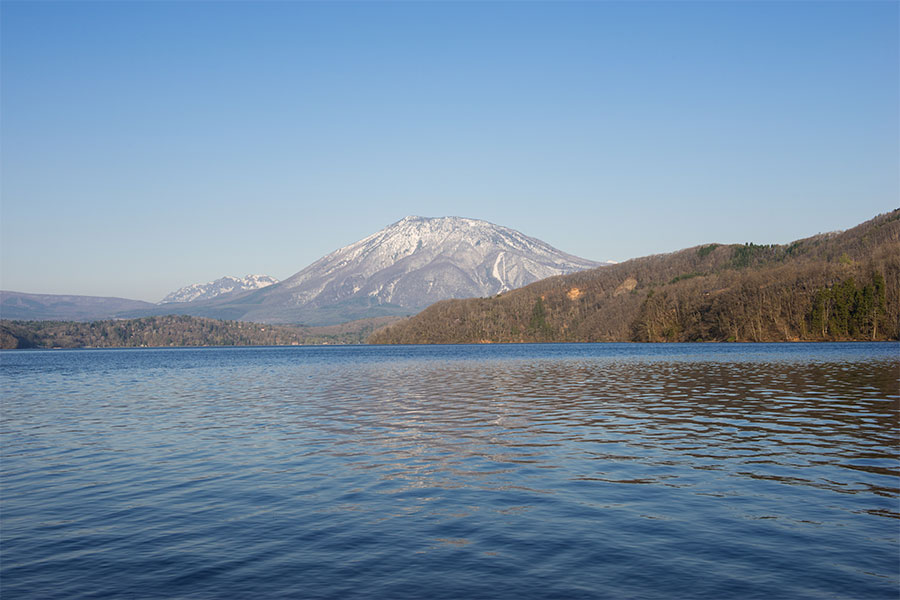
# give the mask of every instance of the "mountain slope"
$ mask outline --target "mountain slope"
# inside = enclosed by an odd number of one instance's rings
[[[205,283],[198,283],[183,287],[167,295],[159,304],[190,302],[210,299],[230,293],[259,289],[278,283],[277,279],[267,275],[248,275],[242,278],[238,278],[230,276],[225,276],[214,281]]]
[[[599,269],[546,279],[495,298],[444,301],[431,306],[412,318],[375,333],[368,340],[373,343],[453,343],[551,341],[760,341],[864,339],[897,339],[900,329],[900,210],[894,210],[844,232],[816,236],[786,245],[730,245],[708,244],[669,254],[642,258]]]

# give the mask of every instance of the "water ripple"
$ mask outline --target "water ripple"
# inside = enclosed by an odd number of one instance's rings
[[[228,349],[3,353],[2,359],[2,485],[0,591],[9,598],[171,597],[436,598],[482,597],[571,598],[897,598],[900,485],[898,345],[602,345],[495,347]]]

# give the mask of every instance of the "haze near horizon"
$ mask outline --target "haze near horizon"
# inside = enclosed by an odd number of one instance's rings
[[[407,215],[470,217],[509,227],[585,259],[619,261],[708,242],[780,243],[854,225],[896,207],[900,193],[898,4],[893,2],[763,3],[173,3],[5,2],[0,5],[0,64],[2,116],[0,171],[0,288],[25,292],[114,296],[154,301],[184,285],[254,272],[285,279],[329,252],[367,236]]]

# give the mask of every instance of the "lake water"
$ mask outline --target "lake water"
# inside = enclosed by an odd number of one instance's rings
[[[897,598],[900,584],[900,344],[588,344],[576,345],[236,348],[32,351],[2,352],[2,460],[0,464],[0,595],[6,600],[25,598],[643,598]]]

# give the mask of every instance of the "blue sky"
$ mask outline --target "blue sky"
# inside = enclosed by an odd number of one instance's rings
[[[0,168],[0,288],[16,291],[118,296],[156,301],[175,288],[228,275],[266,273],[283,279],[331,251],[409,215],[477,217],[514,228],[584,258],[621,260],[709,242],[779,243],[853,225],[900,205],[898,2],[844,2],[41,2],[0,3]]]

